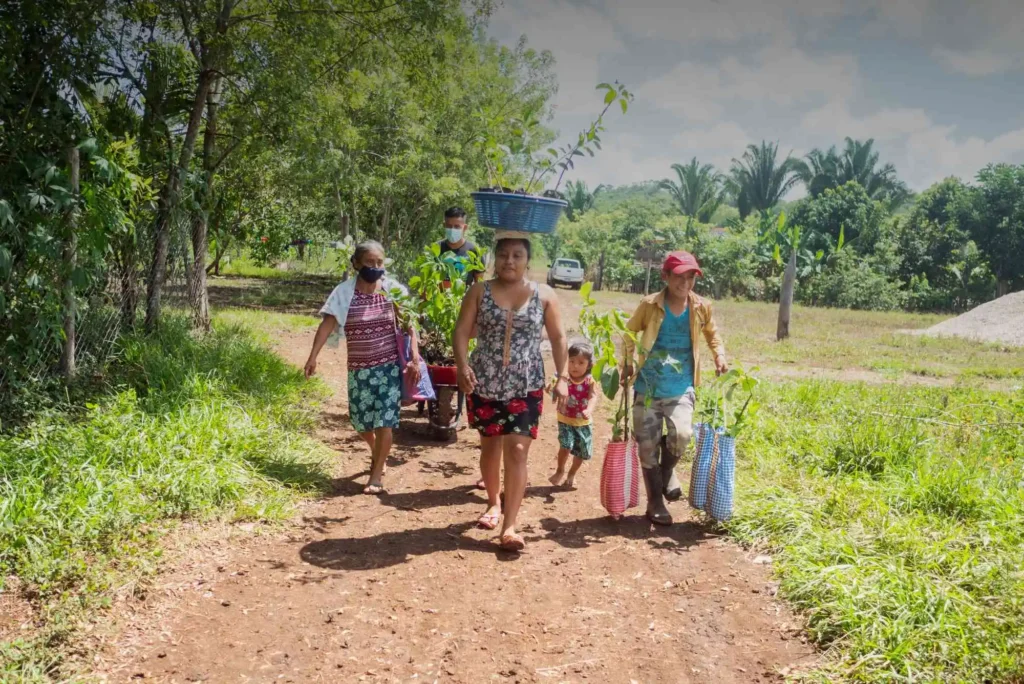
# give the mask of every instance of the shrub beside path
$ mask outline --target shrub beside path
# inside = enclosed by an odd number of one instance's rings
[[[474,529],[485,498],[471,487],[476,478],[477,438],[467,431],[452,445],[437,445],[419,436],[425,422],[407,410],[389,465],[386,494],[379,498],[360,495],[369,456],[347,422],[343,352],[324,353],[319,373],[335,393],[324,414],[319,436],[338,452],[332,494],[303,506],[298,517],[282,529],[238,524],[190,544],[190,552],[176,554],[145,601],[122,611],[122,629],[101,656],[99,671],[111,681],[161,681],[576,682],[768,682],[815,664],[818,654],[802,640],[799,621],[777,601],[766,558],[740,548],[691,516],[684,501],[671,506],[678,523],[669,529],[653,529],[636,509],[619,523],[607,519],[597,497],[601,453],[580,473],[577,492],[547,486],[557,447],[555,423],[549,409],[530,457],[530,484],[522,515],[529,547],[520,557],[499,552],[490,532]],[[275,346],[290,361],[300,366],[308,350],[308,334],[282,333]],[[595,444],[599,453],[611,430],[599,414]]]

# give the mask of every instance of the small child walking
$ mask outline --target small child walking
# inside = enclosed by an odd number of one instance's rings
[[[573,341],[569,348],[568,375],[568,397],[557,407],[558,435],[560,448],[557,458],[557,470],[549,480],[555,486],[563,485],[568,488],[574,488],[574,478],[584,462],[591,459],[593,449],[592,422],[593,406],[595,395],[595,384],[591,375],[594,352],[590,343],[584,340]],[[573,462],[566,476],[566,466],[570,455],[573,455]]]

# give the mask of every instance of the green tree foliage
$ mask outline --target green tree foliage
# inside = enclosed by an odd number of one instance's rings
[[[858,183],[872,199],[887,202],[893,210],[909,198],[909,191],[905,184],[898,179],[895,167],[891,164],[879,165],[880,154],[874,150],[874,140],[859,141],[846,137],[843,150],[839,152],[834,145],[826,151],[814,149],[807,156],[805,161],[800,162],[799,172],[800,178],[805,184],[810,195],[817,197],[829,189],[834,189],[852,182]]]
[[[968,206],[963,213],[962,224],[986,257],[998,283],[997,295],[1001,296],[1024,285],[1024,165],[995,164],[985,167],[977,176],[978,186],[973,192]]]
[[[725,193],[725,178],[717,172],[711,164],[700,164],[695,156],[687,165],[673,164],[672,168],[676,175],[676,180],[666,179],[660,182],[660,187],[669,193],[683,215],[694,219],[702,223],[709,223],[724,199]]]
[[[914,309],[963,311],[987,300],[995,293],[995,282],[986,259],[981,254],[964,225],[965,211],[969,211],[973,198],[972,189],[958,178],[947,178],[920,194],[907,216],[893,219],[893,231],[902,260],[898,275],[901,281],[907,283],[911,294],[909,305]]]
[[[578,181],[574,182],[570,180],[566,183],[565,198],[568,203],[566,210],[566,214],[570,221],[576,221],[584,214],[594,208],[597,197],[605,187],[604,185],[598,185],[591,193],[585,181]]]
[[[800,179],[801,162],[788,155],[780,162],[778,158],[778,144],[763,141],[760,145],[749,144],[741,159],[733,159],[730,182],[730,190],[735,196],[741,219],[755,211],[765,214],[775,207]]]
[[[863,254],[872,253],[881,235],[888,212],[883,204],[872,199],[861,185],[853,181],[834,188],[828,188],[820,196],[808,198],[795,206],[791,213],[791,223],[800,226],[808,232],[809,246],[815,249],[835,249],[842,235],[845,241]]]
[[[545,126],[555,88],[551,56],[520,43],[509,48],[486,40],[480,30],[489,3],[357,0],[341,5],[325,0],[294,0],[126,2],[5,3],[0,11],[0,313],[9,350],[1,377],[17,371],[31,355],[34,369],[62,346],[62,254],[75,224],[80,247],[74,281],[80,316],[89,311],[88,298],[119,281],[124,326],[133,326],[141,282],[148,282],[148,328],[159,322],[164,278],[184,269],[197,324],[206,325],[205,274],[216,269],[231,247],[247,247],[261,261],[273,262],[299,237],[322,243],[349,235],[382,239],[399,262],[438,236],[442,209],[451,204],[469,204],[467,195],[487,176],[483,151],[488,139],[524,145],[527,153],[547,146],[554,136]],[[73,197],[68,183],[68,150],[88,138],[96,143],[82,153],[82,193]],[[527,136],[519,129],[527,119],[536,122]]]

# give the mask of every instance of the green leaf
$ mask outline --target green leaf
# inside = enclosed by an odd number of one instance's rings
[[[784,211],[780,213],[777,223],[777,229],[780,233],[783,232],[786,224],[786,216]]]
[[[592,301],[590,296],[592,291],[593,283],[587,280],[581,287],[579,292],[582,299],[586,302]]]
[[[624,99],[620,99],[620,103],[621,109],[623,114],[626,114],[628,109],[628,103],[627,99],[623,98]]]
[[[841,224],[839,237],[838,240],[838,245],[837,249],[842,250],[845,243],[845,225]]]
[[[601,377],[601,382],[602,390],[606,397],[610,400],[614,399],[618,391],[620,383],[620,375],[618,367],[612,368],[605,368]]]
[[[615,90],[611,89],[605,94],[604,102],[606,105],[611,103],[617,98],[617,94]]]
[[[93,156],[97,151],[99,147],[95,138],[88,138],[82,142],[77,146],[79,150],[87,156]]]

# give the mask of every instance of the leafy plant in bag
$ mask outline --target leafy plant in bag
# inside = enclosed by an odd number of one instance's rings
[[[548,175],[555,171],[560,170],[554,189],[548,192],[556,196],[566,173],[575,167],[576,157],[593,156],[601,149],[601,133],[605,131],[604,117],[617,102],[623,114],[627,113],[629,104],[633,99],[633,95],[622,83],[600,83],[595,89],[603,91],[603,109],[587,128],[579,133],[576,143],[552,148],[534,156],[531,144],[536,137],[535,132],[542,124],[537,111],[528,110],[522,118],[511,121],[515,126],[512,133],[519,137],[508,145],[500,144],[495,136],[484,136],[478,142],[482,142],[489,175],[495,191],[512,192],[509,188],[504,187],[511,177],[510,170],[526,165],[531,175],[522,193],[527,194],[544,187]]]
[[[623,311],[616,309],[600,313],[595,309],[596,301],[591,296],[592,282],[585,282],[580,290],[580,295],[583,300],[583,306],[579,318],[579,327],[581,332],[592,344],[594,351],[593,377],[599,384],[604,395],[611,401],[615,400],[619,390],[621,377],[620,373],[621,359],[619,355],[622,343],[628,338],[636,343],[637,335],[626,327],[627,317]],[[622,441],[626,432],[626,422],[628,418],[628,408],[624,396],[611,422],[613,426],[613,442]]]
[[[755,391],[760,381],[753,373],[759,371],[756,367],[748,373],[738,366],[697,389],[698,401],[695,422],[708,424],[714,430],[723,429],[726,436],[736,438],[749,425],[759,408],[759,404],[755,398]]]
[[[399,306],[410,319],[419,323],[421,354],[428,363],[439,365],[454,365],[453,334],[463,300],[468,290],[466,275],[473,272],[482,272],[485,268],[478,254],[472,251],[466,257],[460,257],[451,252],[442,253],[437,243],[427,246],[414,264],[416,275],[409,280],[410,295],[400,301]]]

